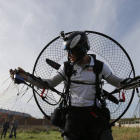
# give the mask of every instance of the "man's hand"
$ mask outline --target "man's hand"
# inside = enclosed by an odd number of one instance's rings
[[[17,73],[19,73],[17,74],[21,76],[26,80],[28,76],[27,77],[26,73],[22,68],[18,67],[17,71],[16,69],[14,70],[11,69],[9,70],[11,78],[14,79],[14,75]]]
[[[10,69],[9,72],[10,72],[10,76],[13,80],[14,78],[15,73],[16,75],[16,69],[14,70]]]

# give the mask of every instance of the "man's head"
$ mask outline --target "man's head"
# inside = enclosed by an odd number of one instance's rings
[[[74,62],[72,62],[72,60],[70,59],[72,63],[77,63],[79,61],[85,56],[90,48],[90,47],[87,35],[86,34],[84,31],[75,31],[77,32],[73,32],[69,35],[67,37],[63,36],[64,42],[63,41],[64,47],[64,51],[65,49],[68,53],[68,56],[72,55],[76,57],[77,57],[76,61],[74,58]]]

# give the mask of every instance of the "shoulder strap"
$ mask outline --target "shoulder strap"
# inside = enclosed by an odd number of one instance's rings
[[[67,77],[71,77],[72,75],[73,65],[71,65],[69,61],[65,61],[67,62],[64,62],[65,73]]]
[[[94,59],[94,64],[93,68],[94,72],[96,75],[96,84],[95,82],[96,88],[96,94],[94,102],[94,106],[96,106],[96,99],[97,97],[100,101],[100,94],[101,90],[100,92],[99,81],[99,73],[98,69],[99,69],[98,63],[96,59],[96,55],[92,55]]]
[[[94,106],[96,106],[96,99],[100,100],[101,103],[103,103],[103,99],[102,101],[100,94],[101,96],[101,90],[100,86],[99,75],[101,72],[103,68],[103,62],[100,61],[96,59],[96,55],[91,55],[94,59],[94,67],[93,65],[94,72],[96,75],[96,84],[95,82],[96,88],[96,96],[94,102]]]
[[[66,102],[69,100],[69,106],[68,107],[71,107],[71,99],[70,100],[69,89],[70,89],[70,79],[72,75],[72,72],[73,72],[73,65],[71,65],[69,61],[64,62],[64,67],[65,67],[65,73],[68,78],[68,83],[66,87],[65,93],[66,93]],[[67,103],[66,104],[67,104]],[[67,105],[66,106],[67,106]]]
[[[94,54],[88,54],[91,55],[93,57],[94,61],[95,64],[93,68],[94,68],[94,72],[96,75],[97,71],[99,75],[102,71],[103,67],[103,62],[99,60],[96,59],[96,55]],[[96,66],[97,66],[97,67],[96,68]]]

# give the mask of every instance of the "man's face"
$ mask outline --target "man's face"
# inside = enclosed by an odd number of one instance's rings
[[[74,51],[67,51],[68,58],[70,59],[71,63],[73,63],[77,61],[76,50],[72,50]]]

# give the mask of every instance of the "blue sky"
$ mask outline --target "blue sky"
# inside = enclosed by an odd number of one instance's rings
[[[63,0],[10,0],[0,0],[0,65],[1,63],[0,72],[0,83],[1,91],[3,87],[2,83],[9,77],[9,72],[8,72],[10,68],[16,68],[19,66],[23,68],[27,71],[32,72],[33,67],[36,59],[40,52],[46,44],[59,35],[60,31],[65,30],[63,31],[68,32],[78,30],[88,30],[100,32],[107,35],[111,37],[121,44],[128,53],[135,67],[136,75],[140,75],[140,70],[139,72],[140,64],[140,38],[139,40],[140,32],[140,17],[139,19],[140,11],[140,0],[125,0],[121,1],[111,0],[88,0],[84,1],[78,0],[69,0],[71,1]],[[30,93],[21,99],[14,107],[15,110],[24,110],[34,116],[41,116],[41,114],[33,99],[27,104],[28,99],[32,94],[32,90]],[[133,114],[132,109],[133,111],[136,106],[138,99],[136,95],[130,109],[126,114],[127,117]],[[4,84],[5,87],[9,85]]]

